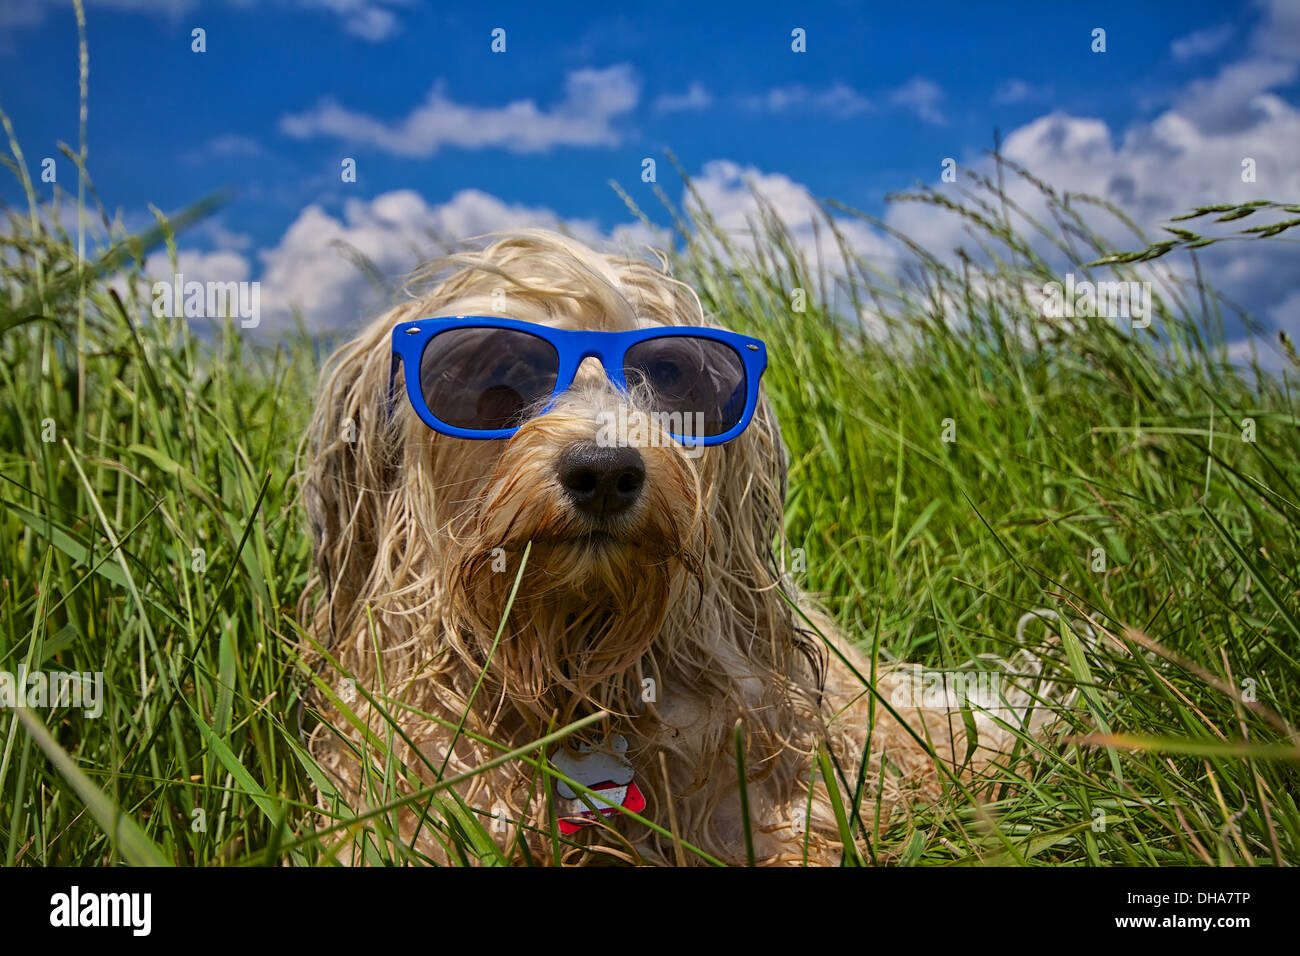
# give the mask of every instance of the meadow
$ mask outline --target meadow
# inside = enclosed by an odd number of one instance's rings
[[[1019,623],[1026,641],[1054,641],[1053,678],[1078,690],[1069,725],[1049,749],[1030,742],[996,787],[977,796],[956,787],[940,802],[874,827],[854,767],[841,768],[838,790],[859,845],[845,865],[1275,865],[1300,863],[1300,579],[1300,432],[1292,386],[1300,360],[1278,375],[1229,361],[1213,277],[1156,283],[1149,323],[1044,316],[1029,292],[1070,273],[1078,280],[1138,282],[1143,263],[1198,254],[1201,222],[1273,219],[1236,241],[1281,242],[1294,208],[1268,202],[1203,210],[1156,242],[1134,229],[1124,249],[1098,237],[1095,216],[1126,217],[1088,197],[1066,196],[1002,160],[999,175],[1035,184],[1052,217],[1037,222],[1014,205],[1003,182],[972,177],[959,191],[922,190],[896,198],[967,219],[972,253],[952,262],[906,241],[908,268],[886,271],[856,253],[835,225],[861,213],[831,203],[819,225],[828,257],[813,258],[769,209],[746,238],[724,230],[693,202],[648,212],[671,222],[672,263],[720,325],[765,338],[772,360],[765,381],[789,446],[786,568],[876,656],[948,668],[987,654],[1013,655]],[[300,704],[314,677],[299,662],[299,602],[311,543],[298,497],[299,448],[326,344],[299,329],[267,345],[230,320],[199,331],[188,319],[152,314],[140,263],[150,250],[176,251],[177,235],[218,205],[208,200],[138,236],[113,227],[86,173],[80,197],[42,193],[6,118],[10,168],[27,200],[6,210],[0,245],[0,671],[103,672],[102,715],[51,705],[0,710],[0,859],[6,865],[311,865],[333,861],[323,829],[363,842],[375,862],[418,862],[379,841],[391,811],[316,818],[312,787],[332,788],[299,742]],[[430,822],[463,862],[504,863],[506,835],[438,789]],[[103,239],[82,258],[68,223],[79,203]],[[395,804],[401,766],[382,781]]]

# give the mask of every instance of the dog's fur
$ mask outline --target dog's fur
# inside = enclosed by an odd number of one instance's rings
[[[842,850],[831,801],[818,780],[805,815],[817,747],[827,745],[852,788],[870,737],[864,816],[939,795],[949,775],[978,776],[1014,739],[1003,720],[977,713],[978,741],[968,752],[967,720],[946,709],[899,708],[905,728],[888,711],[903,676],[882,668],[870,693],[872,665],[780,571],[787,455],[766,398],[741,436],[695,457],[668,440],[640,449],[647,472],[642,497],[601,542],[588,539],[592,526],[567,500],[556,476],[556,461],[567,446],[594,439],[597,412],[645,398],[618,394],[592,359],[554,410],[528,420],[511,440],[475,441],[437,435],[417,419],[401,389],[388,401],[391,329],[397,322],[450,314],[498,314],[566,329],[617,330],[656,325],[707,324],[696,295],[656,263],[600,254],[557,234],[531,230],[428,266],[413,300],[380,317],[328,362],[309,436],[304,495],[315,540],[315,568],[302,602],[308,634],[343,670],[316,656],[317,669],[369,729],[370,740],[322,696],[310,752],[336,776],[340,793],[358,810],[384,802],[373,781],[393,776],[385,748],[405,765],[405,788],[470,771],[502,753],[482,740],[517,749],[588,713],[609,712],[593,744],[607,732],[623,734],[650,819],[725,863],[746,860],[734,732],[741,722],[756,858],[768,864],[803,860],[815,863],[835,863]],[[485,822],[504,811],[541,862],[551,859],[545,776],[515,760],[467,779],[455,791]],[[600,852],[648,863],[697,862],[674,841],[630,819],[613,816],[568,840],[565,861],[588,860]],[[400,837],[429,859],[448,860],[448,843],[411,809],[400,814]],[[494,642],[527,544],[526,568],[494,653]],[[401,728],[395,733],[366,698],[382,702]],[[346,694],[345,676],[367,693]]]

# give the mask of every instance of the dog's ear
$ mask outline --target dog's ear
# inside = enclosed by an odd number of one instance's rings
[[[360,335],[337,351],[324,365],[305,449],[306,461],[302,497],[314,539],[312,576],[303,599],[310,604],[307,626],[324,646],[351,629],[373,576],[384,531],[386,506],[399,472],[397,457],[400,451],[389,394],[391,359],[389,338],[395,317],[390,314],[379,318]]]
[[[787,544],[783,511],[787,486],[787,456],[777,418],[762,394],[751,424],[740,437],[726,446],[719,471],[720,513],[729,516],[724,526],[727,540],[713,545],[714,558],[725,565],[724,599],[754,640],[746,647],[751,660],[784,677],[798,676],[810,698],[820,693],[825,674],[826,655],[819,638],[805,626],[790,604],[802,606],[806,602],[785,571]]]
[[[730,480],[724,481],[724,489],[731,499],[731,507],[738,507],[743,520],[737,532],[745,537],[742,546],[753,554],[774,579],[779,579],[781,572],[781,557],[785,548],[784,506],[787,489],[787,456],[778,422],[765,396],[761,395],[751,423],[737,441],[732,443],[739,462],[728,462],[726,469]]]

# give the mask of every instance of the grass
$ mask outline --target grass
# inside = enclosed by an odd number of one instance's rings
[[[1010,653],[1021,615],[1045,607],[1064,617],[1059,677],[1082,691],[1071,744],[1007,772],[1005,785],[976,802],[959,793],[873,831],[863,861],[903,864],[1264,865],[1300,862],[1300,720],[1300,437],[1290,379],[1227,363],[1218,300],[1208,282],[1158,285],[1156,319],[1145,332],[1104,320],[1044,320],[1023,290],[1062,275],[1133,278],[1138,259],[1196,253],[1134,235],[1130,254],[1096,237],[1091,218],[1123,213],[1036,182],[1051,222],[1034,222],[1012,204],[1001,176],[1037,181],[1002,161],[997,179],[898,197],[967,218],[973,251],[952,266],[915,247],[901,281],[852,253],[826,215],[822,248],[843,250],[837,276],[801,254],[788,228],[767,209],[749,240],[722,232],[697,205],[675,210],[674,265],[723,325],[765,337],[773,360],[765,381],[790,449],[787,564],[860,642],[897,657],[948,667],[985,652]],[[175,252],[174,229],[206,213],[206,203],[135,238],[104,226],[97,253],[82,261],[55,205],[38,199],[12,128],[4,121],[27,208],[8,209],[0,247],[0,670],[103,671],[103,716],[60,706],[0,712],[0,857],[5,865],[330,863],[310,789],[325,779],[298,742],[299,705],[306,678],[292,650],[310,543],[296,498],[295,455],[309,412],[321,347],[299,331],[273,347],[252,343],[232,320],[200,338],[184,319],[152,319],[134,284],[120,281],[155,244]],[[429,823],[463,861],[504,862],[499,831],[448,795],[445,783],[405,799],[430,806]],[[337,820],[379,863],[411,859],[382,842],[390,807],[361,820],[340,806]],[[845,828],[853,826],[855,767],[839,780]],[[392,802],[405,769],[392,766],[376,786]],[[534,750],[503,755],[550,775]],[[1112,646],[1083,641],[1085,617]],[[107,224],[86,176],[88,214]],[[1055,269],[1034,250],[1055,244]]]
[[[766,377],[791,453],[787,519],[792,547],[803,549],[805,587],[820,593],[842,623],[868,645],[876,637],[897,657],[948,667],[985,652],[1011,653],[1018,618],[1043,607],[1115,637],[1119,650],[1078,649],[1068,668],[1088,707],[1077,734],[1103,741],[1068,754],[1002,802],[940,810],[880,839],[912,863],[1032,862],[1145,865],[1295,863],[1297,851],[1295,690],[1300,655],[1296,563],[1300,437],[1289,379],[1229,365],[1209,284],[1158,286],[1155,321],[1144,333],[1107,320],[1045,321],[1022,290],[1063,278],[1033,253],[1027,216],[987,214],[1011,205],[996,181],[979,180],[959,198],[933,190],[899,198],[966,214],[982,256],[964,258],[959,272],[917,249],[913,283],[901,285],[846,250],[848,280],[831,285],[797,254],[781,224],[769,218],[756,244],[732,241],[705,225],[682,232],[687,270],[709,310],[766,339],[776,360]],[[1035,183],[1053,216],[1043,235],[1070,236],[1066,270],[1082,279],[1139,279],[1089,225],[1087,197],[1064,197],[999,158],[999,171]],[[874,320],[855,326],[821,303],[845,301]],[[791,311],[796,289],[807,292],[807,312]]]

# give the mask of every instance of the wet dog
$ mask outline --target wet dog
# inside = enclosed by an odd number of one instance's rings
[[[533,230],[442,261],[419,295],[375,321],[327,363],[309,437],[303,496],[315,538],[314,570],[302,603],[322,691],[310,751],[335,777],[336,793],[321,796],[331,815],[370,812],[371,834],[340,849],[345,862],[387,859],[459,860],[469,813],[513,860],[581,862],[602,854],[640,863],[746,862],[748,836],[758,862],[833,864],[841,857],[843,836],[815,754],[825,749],[845,802],[863,780],[862,816],[938,795],[950,778],[978,776],[1010,748],[1027,710],[1023,693],[974,712],[920,699],[907,672],[877,668],[781,573],[786,457],[778,425],[761,390],[763,344],[710,325],[695,294],[658,263],[601,254],[558,234]]]

